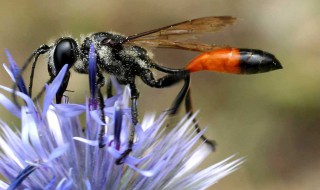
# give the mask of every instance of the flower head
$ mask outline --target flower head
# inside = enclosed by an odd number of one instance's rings
[[[153,114],[146,116],[139,125],[132,126],[131,117],[131,109],[129,105],[129,88],[122,89],[113,78],[112,80],[117,92],[115,96],[104,100],[104,106],[105,123],[101,118],[100,110],[96,106],[92,106],[92,101],[95,97],[94,87],[90,88],[91,98],[86,98],[85,104],[54,104],[53,99],[60,85],[67,70],[65,65],[53,82],[46,89],[46,93],[42,107],[37,106],[27,94],[19,92],[15,92],[19,98],[23,99],[26,105],[19,108],[6,97],[0,93],[0,102],[10,112],[21,120],[21,129],[7,125],[4,121],[0,121],[0,172],[5,180],[0,181],[0,189],[14,189],[18,187],[24,189],[204,189],[236,169],[243,160],[239,159],[230,162],[231,157],[202,171],[197,171],[197,167],[210,152],[205,144],[196,147],[196,143],[204,132],[198,133],[194,130],[192,120],[195,116],[183,118],[174,129],[169,131],[162,127],[167,117],[164,113],[157,117]],[[127,147],[130,127],[135,127],[136,135],[132,152],[124,161],[123,165],[116,165],[115,161]],[[106,144],[105,148],[99,148],[98,143],[99,130],[102,125],[107,129],[103,139]],[[84,115],[86,119],[85,126],[82,126],[79,120],[80,115]],[[0,89],[13,93],[13,90],[0,85]],[[7,70],[11,76],[13,71]]]

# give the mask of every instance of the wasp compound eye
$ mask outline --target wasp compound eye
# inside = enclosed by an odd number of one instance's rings
[[[53,57],[54,61],[54,65],[57,72],[58,73],[62,68],[65,64],[68,64],[69,65],[69,69],[72,67],[77,60],[78,50],[77,44],[75,40],[70,38],[63,38],[58,42],[54,51]]]

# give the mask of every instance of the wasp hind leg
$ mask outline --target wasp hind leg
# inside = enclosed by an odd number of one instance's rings
[[[178,110],[181,106],[183,99],[185,99],[185,107],[186,113],[190,114],[188,116],[189,119],[194,113],[192,103],[191,95],[190,82],[190,75],[187,75],[184,79],[184,84],[182,88],[172,104],[169,110],[169,115],[172,116],[176,114]],[[216,146],[216,142],[212,140],[209,140],[206,136],[202,134],[201,137],[202,140],[211,147],[212,151],[214,151]],[[197,133],[201,133],[201,129],[196,118],[195,118],[191,121],[193,122]]]
[[[186,94],[185,101],[185,108],[187,113],[189,113],[188,118],[189,118],[194,114],[193,109],[191,95],[191,89],[189,88]],[[213,140],[209,140],[206,136],[202,134],[201,137],[202,140],[211,147],[212,151],[215,151],[216,147],[216,142]],[[195,127],[197,133],[200,133],[201,131],[200,127],[196,118],[195,118],[191,121],[194,123]]]
[[[185,104],[186,112],[189,113],[189,119],[193,114],[193,110],[190,91],[190,73],[184,70],[172,69],[164,67],[158,65],[154,65],[156,69],[163,72],[167,73],[169,74],[157,80],[154,79],[153,74],[149,71],[147,71],[147,72],[142,79],[145,83],[152,87],[161,88],[167,87],[173,85],[182,80],[184,80],[184,84],[171,106],[169,110],[169,115],[172,116],[176,114],[178,110],[181,106],[183,99],[185,99]],[[212,148],[213,152],[215,150],[216,144],[214,141],[210,140],[203,135],[201,135],[201,139]],[[201,130],[200,127],[196,118],[195,117],[192,121],[195,125],[196,132],[200,134]]]

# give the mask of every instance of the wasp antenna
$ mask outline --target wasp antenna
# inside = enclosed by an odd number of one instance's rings
[[[29,88],[29,96],[32,97],[32,91],[33,83],[34,73],[36,65],[38,58],[40,55],[45,53],[50,50],[50,47],[47,45],[44,44],[42,45],[34,52],[35,54],[34,63],[33,61],[31,73],[30,75]],[[24,67],[21,69],[25,69]],[[28,65],[24,66],[27,67],[27,66]]]
[[[32,59],[34,59],[33,65],[32,67],[32,71],[30,76],[29,91],[29,96],[31,97],[33,81],[34,71],[37,60],[40,54],[46,53],[50,48],[50,47],[44,44],[45,45],[42,45],[33,52],[23,65],[21,69],[15,77],[16,82],[14,83],[13,87],[13,91],[12,95],[14,103],[19,107],[21,107],[20,106],[17,100],[15,92],[17,89],[17,81],[19,81],[22,77],[23,72],[24,72],[30,63],[31,63]]]

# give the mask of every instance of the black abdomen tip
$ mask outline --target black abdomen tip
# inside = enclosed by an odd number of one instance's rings
[[[267,72],[279,69],[282,69],[282,66],[279,60],[272,54],[260,50],[248,49],[239,49],[240,53],[240,62],[241,72],[244,74],[253,74]]]

